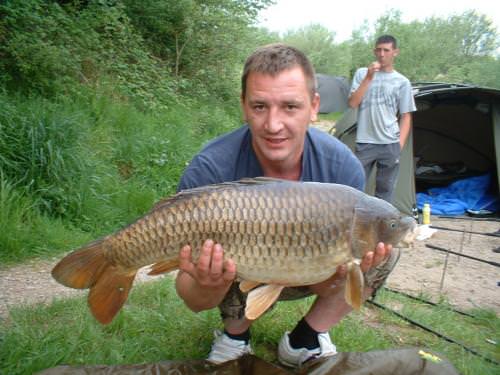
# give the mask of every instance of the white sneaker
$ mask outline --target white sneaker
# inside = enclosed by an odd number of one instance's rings
[[[335,355],[337,353],[336,346],[332,343],[328,332],[318,334],[319,347],[311,350],[304,348],[295,349],[291,347],[289,339],[289,332],[286,332],[281,339],[278,348],[278,359],[283,364],[290,367],[301,367],[306,362],[312,359],[331,356]]]
[[[212,345],[212,347],[207,359],[210,362],[216,364],[221,363],[235,359],[239,358],[245,354],[253,354],[250,344],[246,344],[244,340],[236,340],[231,338],[224,333],[218,330],[214,330],[214,335],[215,339]]]

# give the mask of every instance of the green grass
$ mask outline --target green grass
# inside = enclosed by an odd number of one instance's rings
[[[500,326],[500,320],[495,312],[489,309],[476,309],[467,312],[475,317],[464,316],[453,311],[450,306],[445,300],[440,302],[436,307],[386,291],[382,291],[377,298],[376,301],[423,325],[452,339],[477,352],[481,355],[500,363],[500,346],[499,342]],[[494,365],[467,351],[460,346],[446,341],[434,335],[414,326],[391,313],[386,311],[379,311],[378,315],[381,323],[387,327],[392,327],[392,329],[386,329],[385,333],[394,341],[399,341],[408,345],[429,347],[447,356],[460,372],[464,374],[498,374],[499,367]],[[489,343],[486,339],[495,340],[496,345]]]
[[[213,328],[222,328],[217,309],[195,314],[189,311],[177,296],[171,279],[167,278],[160,281],[139,285],[134,288],[126,305],[109,326],[102,326],[94,320],[87,308],[85,297],[57,300],[48,306],[41,305],[20,307],[11,310],[10,318],[0,325],[0,373],[13,374],[28,374],[62,364],[74,365],[150,363],[168,360],[200,359],[205,357],[211,345]],[[426,348],[440,353],[449,359],[463,375],[498,374],[498,367],[479,358],[416,327],[412,326],[391,314],[366,304],[360,313],[352,313],[331,331],[333,340],[340,351],[364,351],[408,347]],[[423,304],[386,292],[381,292],[377,298],[378,302],[395,307],[401,307],[404,314],[474,348],[484,355],[499,361],[500,357],[499,347],[484,342],[486,338],[498,339],[500,321],[494,313],[484,310],[475,311],[476,318],[463,317],[449,310],[445,303],[437,307],[427,307]],[[282,302],[256,322],[252,328],[252,342],[257,356],[272,362],[276,361],[276,346],[283,332],[292,328],[308,309],[312,298],[291,302]]]
[[[19,262],[19,260],[36,257],[45,257],[77,246],[92,239],[90,235],[57,218],[50,218],[38,212],[32,198],[22,190],[9,183],[0,172],[0,229],[0,262],[3,266]]]
[[[199,103],[193,100],[177,103],[172,108],[146,112],[102,93],[91,93],[77,97],[49,101],[45,99],[12,97],[0,92],[0,228],[0,264],[18,263],[33,257],[50,257],[112,232],[130,223],[151,209],[155,202],[174,193],[181,174],[189,161],[205,141],[239,125],[238,114],[232,110],[232,103],[226,103],[228,110],[213,103]]]

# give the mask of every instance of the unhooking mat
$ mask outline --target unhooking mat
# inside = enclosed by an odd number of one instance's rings
[[[427,349],[413,348],[385,350],[358,353],[354,352],[339,353],[332,357],[315,360],[298,370],[290,370],[265,361],[253,355],[249,355],[218,365],[211,364],[204,360],[164,361],[152,364],[118,365],[110,366],[100,365],[78,366],[60,366],[42,371],[37,375],[138,375],[229,375],[360,375],[459,375],[457,371],[449,361],[441,355]]]

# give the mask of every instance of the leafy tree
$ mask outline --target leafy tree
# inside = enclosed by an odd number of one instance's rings
[[[330,74],[340,76],[349,76],[349,70],[351,61],[348,44],[343,43],[339,44],[335,44],[335,33],[331,31],[319,24],[310,24],[310,25],[294,30],[289,31],[283,35],[283,41],[301,50],[309,57],[318,73]]]
[[[247,0],[243,1],[227,0],[148,0],[144,1],[127,0],[127,13],[150,47],[158,57],[167,61],[178,82],[178,88],[189,88],[190,85],[202,82],[209,91],[232,97],[242,61],[250,48],[255,45],[251,37],[255,35],[255,31],[252,27],[260,10],[272,3],[272,0]],[[198,90],[198,94],[204,94]]]
[[[133,29],[122,5],[110,5],[104,1],[90,1],[85,7],[77,7],[39,0],[13,0],[0,5],[0,28],[3,42],[0,46],[0,67],[2,83],[11,90],[37,93],[48,97],[78,92],[81,84],[93,87],[107,81],[112,81],[120,93],[149,106],[162,102],[166,103],[171,97],[171,86],[167,75],[163,75],[162,66],[143,46],[143,40]]]
[[[117,96],[123,96],[147,107],[168,106],[175,101],[174,93],[195,93],[200,97],[211,98],[216,97],[225,98],[234,97],[242,61],[263,34],[254,27],[259,10],[271,4],[273,0],[132,0],[114,1],[97,0],[79,1],[13,0],[0,4],[0,84],[16,91],[36,92],[48,97],[79,90],[81,85],[98,86],[108,82],[118,91]]]

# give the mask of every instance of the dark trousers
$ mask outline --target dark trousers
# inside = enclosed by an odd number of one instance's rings
[[[397,180],[399,170],[401,150],[399,143],[383,144],[357,143],[355,151],[356,155],[361,162],[364,168],[367,181],[375,166],[376,166],[376,173],[375,196],[392,203],[394,190]]]

